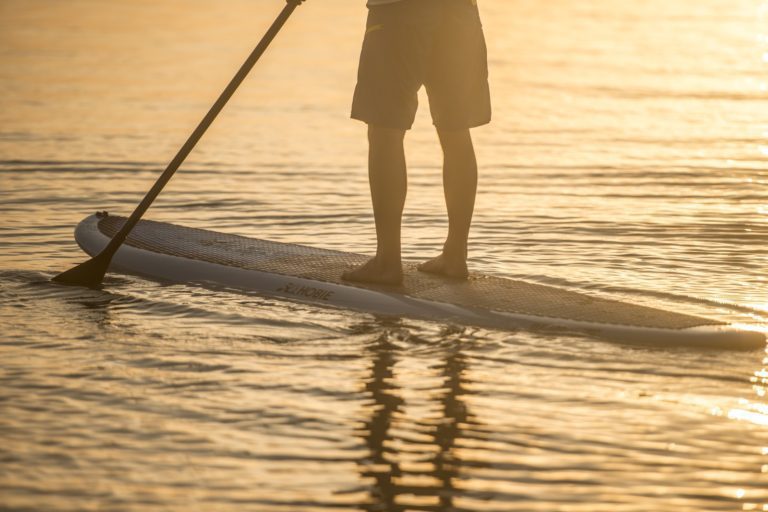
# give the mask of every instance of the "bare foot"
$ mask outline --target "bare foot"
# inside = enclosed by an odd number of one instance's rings
[[[402,283],[403,279],[403,273],[401,264],[393,265],[386,265],[381,262],[378,257],[374,257],[364,264],[349,271],[342,273],[342,279],[348,281],[379,284],[390,285],[398,285]]]
[[[466,262],[463,258],[457,258],[453,259],[442,254],[437,257],[427,261],[417,266],[418,270],[426,273],[430,273],[452,278],[466,280],[469,275],[468,268]]]

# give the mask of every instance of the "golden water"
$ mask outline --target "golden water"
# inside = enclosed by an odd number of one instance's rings
[[[382,320],[362,314],[112,275],[104,292],[54,287],[46,279],[84,259],[72,240],[72,227],[95,210],[128,213],[151,185],[283,5],[280,1],[0,0],[0,508],[46,510],[567,510],[571,511],[768,510],[768,418],[766,354],[661,349],[609,344],[580,335],[493,331],[407,320]],[[482,177],[470,260],[474,269],[727,320],[768,332],[768,166],[768,6],[757,0],[594,0],[485,0],[481,5],[489,48],[495,120],[475,133]],[[149,218],[277,240],[363,252],[374,249],[365,167],[365,127],[347,119],[365,13],[364,0],[309,0],[296,14],[150,212]],[[425,109],[408,138],[411,188],[403,227],[406,257],[433,256],[445,233],[438,146]]]

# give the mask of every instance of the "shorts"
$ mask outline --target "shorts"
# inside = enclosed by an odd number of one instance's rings
[[[427,92],[433,121],[436,127],[451,130],[467,129],[489,123],[491,119],[491,105],[488,78],[487,50],[476,0],[403,0],[398,2],[370,7],[354,96],[351,117],[375,126],[406,130],[412,127],[418,106],[418,92],[423,84]]]

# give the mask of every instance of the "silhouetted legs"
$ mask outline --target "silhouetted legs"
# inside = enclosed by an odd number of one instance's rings
[[[369,178],[377,235],[377,255],[360,267],[343,274],[343,279],[384,284],[399,284],[402,280],[401,247],[401,222],[407,187],[406,165],[403,145],[405,130],[369,126]],[[437,129],[444,155],[443,184],[449,219],[449,231],[441,255],[420,265],[418,270],[459,278],[467,278],[467,241],[473,213],[477,183],[477,164],[469,130],[451,130]]]

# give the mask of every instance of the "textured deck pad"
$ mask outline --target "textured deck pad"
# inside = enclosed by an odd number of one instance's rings
[[[446,279],[418,272],[413,264],[406,264],[403,287],[388,287],[350,283],[339,278],[342,272],[368,260],[363,255],[268,241],[150,221],[140,221],[126,241],[128,245],[149,251],[229,266],[361,288],[398,293],[416,298],[487,310],[596,323],[666,329],[680,329],[721,323],[707,319],[591,296],[554,287],[489,276],[474,274],[465,282]],[[99,230],[109,237],[113,236],[126,220],[122,217],[107,216],[99,221]]]

